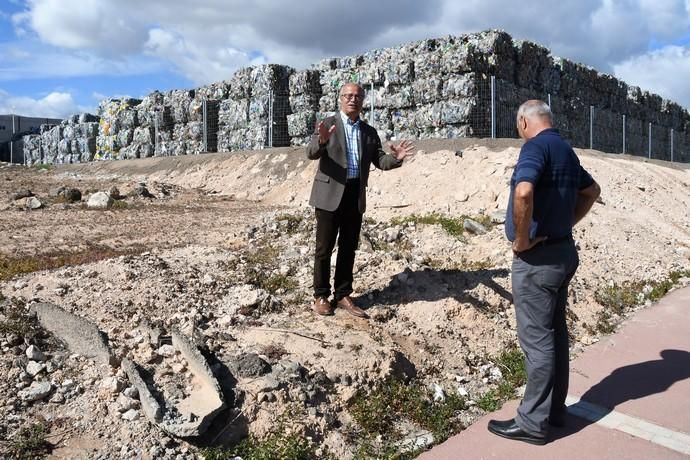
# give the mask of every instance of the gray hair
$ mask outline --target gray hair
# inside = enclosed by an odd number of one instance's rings
[[[522,117],[527,119],[534,118],[546,119],[550,122],[553,122],[553,114],[549,105],[541,100],[528,100],[521,105],[518,111],[517,116],[518,119]]]

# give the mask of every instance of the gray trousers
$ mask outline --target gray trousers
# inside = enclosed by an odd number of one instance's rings
[[[548,427],[548,418],[562,418],[565,414],[565,401],[568,389],[569,367],[568,333],[565,314],[568,286],[579,264],[577,252],[572,238],[549,244],[540,244],[529,250],[514,256],[512,267],[513,302],[516,310],[518,340],[525,355],[527,382],[524,397],[517,411],[516,422],[521,429],[534,435],[545,435]]]

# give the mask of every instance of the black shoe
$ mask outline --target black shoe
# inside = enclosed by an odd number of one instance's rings
[[[519,427],[514,418],[506,421],[490,420],[488,424],[488,430],[497,435],[508,439],[521,441],[537,445],[542,445],[546,444],[546,438],[542,436],[537,436],[526,432]]]

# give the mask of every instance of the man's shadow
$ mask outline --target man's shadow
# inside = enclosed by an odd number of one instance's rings
[[[561,438],[575,433],[603,418],[621,404],[627,401],[638,399],[664,392],[677,382],[690,378],[690,352],[671,349],[667,349],[660,352],[661,359],[634,364],[615,369],[611,374],[593,386],[583,394],[578,403],[569,406],[564,428],[554,430],[553,439]],[[586,419],[573,415],[585,411],[592,420]],[[602,409],[598,411],[592,409],[591,403]]]
[[[366,310],[378,305],[396,305],[418,301],[425,301],[432,302],[452,297],[461,303],[468,303],[478,310],[487,313],[496,309],[495,305],[473,295],[469,292],[479,285],[483,285],[510,303],[512,303],[512,296],[509,291],[496,282],[495,278],[507,278],[510,272],[505,269],[481,269],[477,270],[439,269],[426,268],[418,271],[406,270],[394,276],[385,288],[371,291],[356,300],[358,306]]]

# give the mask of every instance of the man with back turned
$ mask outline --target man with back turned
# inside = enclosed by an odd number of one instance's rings
[[[568,335],[565,312],[569,284],[579,264],[578,254],[572,236],[572,229],[588,212],[600,194],[600,187],[582,166],[573,150],[554,128],[550,107],[542,101],[530,100],[521,105],[517,115],[517,127],[520,137],[525,141],[511,179],[509,204],[506,219],[506,236],[512,242],[513,258],[511,277],[519,343],[525,355],[527,382],[525,392],[515,418],[505,421],[490,420],[488,430],[503,437],[539,445],[545,444],[549,425],[560,426],[564,423],[569,375]]]

